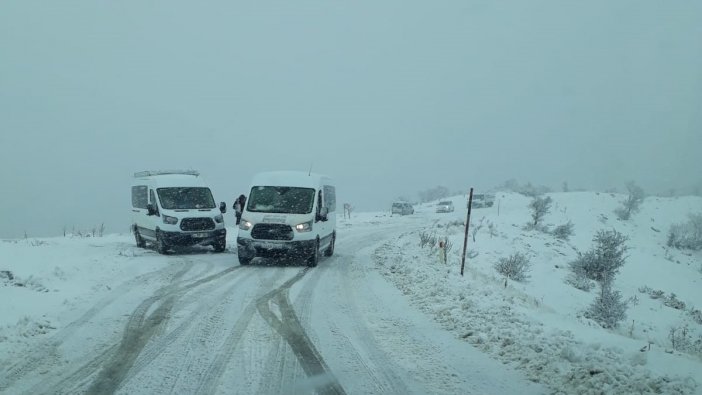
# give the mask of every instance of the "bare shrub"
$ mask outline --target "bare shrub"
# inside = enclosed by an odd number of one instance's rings
[[[668,338],[671,342],[672,348],[677,351],[682,352],[696,354],[702,354],[702,336],[699,334],[696,340],[687,326],[686,324],[681,327],[674,327],[670,329]]]
[[[688,222],[684,223],[676,224],[671,225],[668,235],[667,246],[682,249],[698,250],[702,249],[702,214],[690,214]]]
[[[685,304],[684,302],[677,299],[677,295],[675,293],[671,293],[669,296],[664,299],[664,305],[679,310],[684,310],[685,308]]]
[[[449,240],[447,236],[444,240],[444,246],[446,254],[448,255],[452,249],[454,245],[454,243]]]
[[[476,242],[476,236],[479,231],[484,225],[484,223],[485,217],[482,217],[476,226],[476,224],[471,224],[471,233],[473,242]]]
[[[528,273],[530,269],[531,264],[526,256],[518,252],[511,255],[507,258],[500,258],[498,262],[494,265],[496,271],[510,279],[515,281],[522,282],[526,281],[529,277]]]
[[[431,234],[426,232],[422,232],[419,234],[420,240],[419,246],[422,248],[424,248],[428,243],[429,245],[432,239],[433,235],[434,234]]]
[[[551,232],[557,239],[565,240],[569,240],[570,236],[575,232],[573,230],[574,226],[571,220],[566,223],[558,226]]]

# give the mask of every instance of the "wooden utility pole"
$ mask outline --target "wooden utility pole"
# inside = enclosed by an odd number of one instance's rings
[[[467,217],[465,225],[465,229],[464,242],[461,267],[461,276],[465,275],[464,274],[465,259],[466,255],[468,238],[471,210],[473,194],[473,189],[471,186],[469,194],[467,210]]]

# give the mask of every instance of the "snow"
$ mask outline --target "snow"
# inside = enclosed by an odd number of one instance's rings
[[[100,374],[86,370],[90,360],[106,362],[133,327],[143,328],[151,320],[159,319],[157,328],[146,332],[140,352],[124,357],[133,363],[118,388],[123,394],[183,391],[190,393],[283,393],[287,387],[300,394],[337,383],[348,393],[682,393],[702,393],[702,354],[671,349],[670,329],[686,327],[693,340],[702,337],[702,326],[690,313],[702,305],[702,253],[666,248],[667,231],[672,224],[686,221],[688,214],[702,211],[702,197],[648,198],[630,221],[619,221],[614,214],[624,195],[588,192],[554,193],[552,209],[543,222],[551,228],[572,220],[575,232],[567,242],[523,226],[530,221],[529,198],[517,194],[497,192],[494,207],[472,209],[471,227],[483,222],[474,239],[469,234],[465,274],[459,275],[467,197],[452,196],[455,213],[434,213],[436,201],[415,207],[415,215],[391,216],[390,212],[354,213],[352,219],[338,219],[337,253],[313,269],[275,265],[239,267],[234,250],[236,229],[228,229],[229,252],[220,255],[200,247],[166,256],[135,247],[132,235],[0,240],[0,367],[0,392],[41,391],[63,383],[71,370],[80,372],[66,392],[86,387]],[[628,237],[628,258],[612,286],[630,301],[626,320],[615,330],[606,330],[581,315],[597,294],[597,287],[587,293],[568,285],[569,263],[592,246],[592,237],[600,229],[615,229]],[[309,348],[318,353],[320,367],[325,373],[309,376],[285,340],[263,318],[283,320],[289,302]],[[517,252],[525,254],[533,265],[524,284],[503,279],[493,268],[498,259]],[[440,261],[438,249],[419,246],[420,232],[448,238],[452,245],[446,265]],[[675,309],[649,295],[655,290],[685,303],[685,309]],[[493,236],[488,233],[488,221],[497,229]]]

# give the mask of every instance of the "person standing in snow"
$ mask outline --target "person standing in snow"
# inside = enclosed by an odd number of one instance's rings
[[[246,197],[242,193],[235,201],[233,208],[235,212],[236,218],[236,224],[239,225],[244,207],[245,207]]]

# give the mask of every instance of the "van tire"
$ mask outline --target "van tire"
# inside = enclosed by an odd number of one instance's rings
[[[239,256],[238,259],[241,266],[245,266],[249,265],[252,259],[253,258],[243,257]]]
[[[139,248],[144,248],[146,245],[146,243],[139,233],[137,228],[135,226],[133,231],[135,238],[136,246]]]
[[[215,252],[218,253],[224,252],[226,249],[226,241],[222,240],[223,241],[218,241],[216,242],[212,245],[214,249]]]
[[[160,254],[166,255],[168,252],[168,247],[163,237],[160,232],[157,231],[156,236],[156,240],[155,244],[157,252]]]
[[[335,240],[336,236],[335,231],[332,235],[332,238],[330,243],[328,247],[324,252],[324,256],[325,256],[329,257],[333,255],[335,246]]]
[[[315,243],[315,246],[312,254],[307,260],[307,266],[311,267],[315,267],[318,265],[320,252],[319,250],[320,244],[318,238]]]

